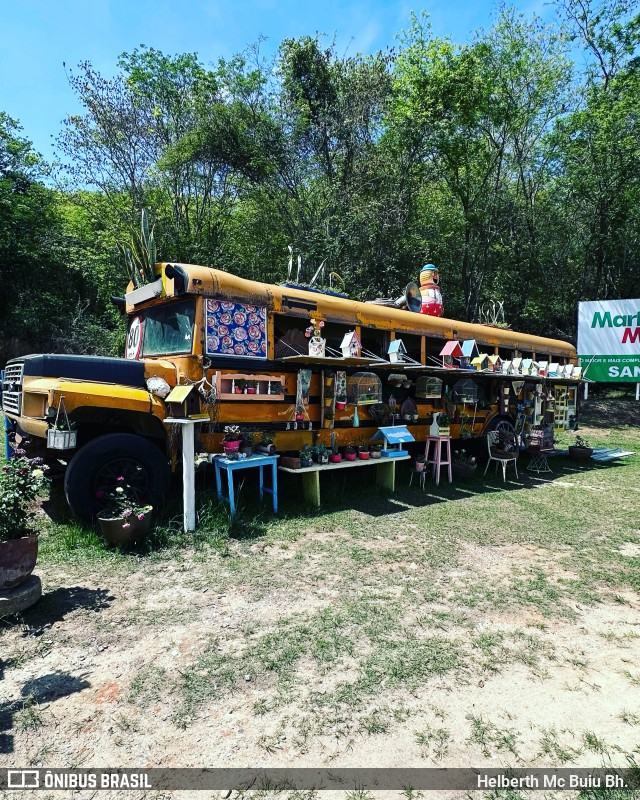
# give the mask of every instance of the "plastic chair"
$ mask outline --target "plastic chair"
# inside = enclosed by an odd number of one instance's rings
[[[492,460],[496,462],[496,471],[497,473],[499,463],[502,467],[503,477],[503,482],[506,482],[506,470],[509,463],[513,463],[517,480],[518,478],[517,464],[518,452],[517,448],[512,454],[504,455],[497,454],[491,450],[498,444],[500,435],[498,431],[492,431],[487,434],[488,459],[484,474],[486,474]],[[517,442],[514,435],[514,443]]]

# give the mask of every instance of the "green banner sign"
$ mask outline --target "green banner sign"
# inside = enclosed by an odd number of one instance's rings
[[[613,382],[640,382],[640,356],[626,356],[604,355],[587,356],[581,355],[580,360],[583,371],[583,377],[590,381]]]

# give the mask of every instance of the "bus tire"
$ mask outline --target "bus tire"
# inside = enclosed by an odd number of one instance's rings
[[[514,424],[510,417],[503,416],[499,416],[493,418],[485,430],[485,434],[494,431],[502,431],[515,436],[516,432]]]
[[[100,500],[101,495],[116,488],[118,477],[122,476],[134,491],[140,504],[149,504],[157,508],[162,505],[169,491],[171,475],[167,459],[160,449],[148,440],[134,434],[114,433],[95,438],[82,447],[71,459],[65,473],[64,486],[65,496],[73,514],[84,522],[92,522],[99,510],[105,506]]]

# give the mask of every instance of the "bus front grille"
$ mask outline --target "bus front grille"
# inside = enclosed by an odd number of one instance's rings
[[[20,415],[21,411],[22,389],[22,382],[24,366],[23,363],[13,363],[8,365],[5,369],[4,379],[2,385],[2,408],[4,412],[16,415]]]

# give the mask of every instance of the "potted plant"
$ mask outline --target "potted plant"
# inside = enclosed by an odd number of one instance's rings
[[[240,451],[246,456],[251,456],[253,453],[253,448],[255,437],[254,433],[249,431],[241,431],[241,438]]]
[[[102,535],[109,544],[120,546],[126,546],[134,543],[148,533],[150,527],[152,506],[139,504],[137,495],[130,485],[126,483],[124,476],[117,476],[115,488],[111,491],[98,490],[96,497],[102,502],[106,502],[106,508],[98,514],[98,521]]]
[[[325,411],[323,421],[323,426],[325,429],[329,429],[333,426],[334,414],[332,410],[327,410],[329,411]]]
[[[247,394],[256,394],[258,385],[258,381],[256,380],[247,380],[246,383],[247,387],[246,392],[247,390]]]
[[[314,453],[316,460],[318,464],[327,464],[329,461],[329,453],[326,447],[323,443],[320,442],[315,445],[314,449]]]
[[[274,443],[275,434],[269,431],[263,431],[260,435],[260,445],[254,447],[255,451],[268,455],[273,455],[276,451],[276,447]]]
[[[438,431],[439,436],[450,436],[450,417],[445,413],[439,414],[437,419]]]
[[[295,420],[298,421],[303,421],[304,419],[304,410],[303,406],[298,405],[296,408],[295,413]]]
[[[38,551],[38,535],[32,526],[33,514],[30,510],[30,505],[42,492],[46,484],[45,472],[47,468],[42,458],[26,459],[24,450],[15,450],[16,456],[0,469],[0,589],[9,589],[17,587],[26,580],[32,572],[36,564]]]
[[[242,433],[240,427],[236,425],[229,425],[224,427],[223,445],[223,449],[226,455],[227,454],[239,451],[242,440]]]
[[[352,445],[345,446],[345,460],[350,461],[355,461],[357,457],[356,447]]]
[[[331,452],[328,460],[332,463],[341,463],[342,457],[339,451],[335,433],[331,433]]]
[[[474,456],[470,456],[464,449],[461,449],[453,452],[452,474],[457,477],[465,479],[473,476],[477,467],[477,460]]]
[[[381,458],[383,446],[381,443],[375,443],[370,446],[370,454],[372,459],[377,459]]]
[[[300,465],[302,468],[309,467],[313,466],[313,451],[311,445],[306,444],[301,448],[300,453]]]
[[[426,459],[424,453],[415,456],[415,468],[416,472],[423,472],[425,468],[425,463]]]
[[[588,441],[577,434],[574,445],[569,446],[569,454],[571,458],[578,459],[586,459],[591,458],[594,449],[589,445]]]
[[[239,379],[235,381],[235,393],[245,393],[247,386],[247,379]]]
[[[359,459],[363,460],[367,460],[370,458],[370,454],[369,445],[363,444],[358,447],[358,455]]]

